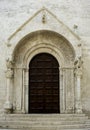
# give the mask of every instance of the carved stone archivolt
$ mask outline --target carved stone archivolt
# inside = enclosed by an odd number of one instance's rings
[[[44,49],[45,48],[49,46],[47,45],[51,46],[50,45],[54,47],[52,48],[56,48],[61,52],[65,59],[65,62],[69,63],[73,61],[75,56],[74,51],[70,45],[70,44],[65,38],[58,34],[58,33],[46,30],[42,31],[44,30],[40,31],[37,31],[27,36],[25,37],[27,38],[22,39],[18,45],[16,49],[15,51],[14,49],[14,59],[17,63],[22,64],[19,62],[23,62],[20,60],[23,60],[23,55],[30,49],[34,46],[36,46],[36,47],[41,44],[41,48],[42,47],[45,45]]]
[[[29,72],[28,70],[29,64],[32,58],[36,55],[40,53],[48,53],[54,56],[57,60],[59,64],[60,70],[60,107],[61,113],[74,113],[74,87],[73,66],[75,55],[74,51],[67,40],[59,34],[58,33],[46,30],[41,30],[43,31],[37,31],[27,36],[24,39],[23,38],[15,49],[13,55],[13,60],[14,58],[16,69],[15,67],[14,73],[15,71],[14,82],[15,80],[14,85],[17,92],[18,93],[14,93],[14,95],[16,102],[16,110],[14,111],[24,112],[28,113],[28,91],[29,81],[28,83],[29,77]],[[23,65],[25,69],[26,68],[27,71],[23,70],[22,67]],[[19,97],[21,94],[21,98]],[[66,97],[66,94],[67,95],[69,96]],[[23,101],[19,100],[22,99]],[[18,82],[18,86],[17,84]],[[20,93],[21,92],[23,93]],[[17,98],[18,97],[20,98]],[[66,99],[67,98],[67,101]]]

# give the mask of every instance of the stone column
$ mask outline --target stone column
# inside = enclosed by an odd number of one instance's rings
[[[59,67],[59,84],[60,90],[59,88],[60,98],[60,113],[63,113],[64,112],[63,108],[64,110],[63,105],[64,105],[63,102],[63,69]]]
[[[60,71],[60,106],[61,110],[60,108],[61,112],[62,113],[66,113],[66,94],[65,96],[66,92],[66,89],[65,91],[66,85],[66,75],[65,68],[61,68]]]
[[[82,63],[83,63],[81,59],[81,57],[80,57],[75,61],[74,66],[75,64],[75,73],[76,79],[76,83],[75,87],[77,88],[75,88],[76,92],[75,90],[76,94],[75,93],[76,96],[76,102],[75,107],[76,113],[82,113],[82,109],[81,98],[81,84],[82,70]]]
[[[23,80],[22,85],[22,113],[25,113],[25,69],[22,69],[22,82]]]
[[[76,113],[82,113],[82,109],[81,98],[81,78],[82,74],[81,70],[77,70],[76,73]]]
[[[12,111],[12,109],[13,105],[12,107],[11,96],[13,94],[9,93],[13,90],[11,90],[12,88],[11,84],[12,86],[13,73],[13,69],[11,67],[11,61],[8,60],[7,62],[7,66],[6,77],[6,84],[7,82],[6,91],[6,101],[4,105],[5,112],[7,113],[11,113]]]
[[[26,108],[25,106],[25,112],[28,113],[28,105],[29,107],[28,100],[28,96],[29,86],[28,88],[29,82],[29,69],[27,69],[29,68],[25,69],[25,104]]]

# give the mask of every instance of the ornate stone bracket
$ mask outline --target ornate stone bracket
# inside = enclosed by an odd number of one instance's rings
[[[7,88],[6,91],[7,89],[6,94],[6,101],[4,105],[5,112],[7,113],[11,113],[13,108],[13,106],[11,100],[11,96],[10,89],[12,89],[12,83],[11,85],[12,81],[14,75],[12,65],[13,67],[13,62],[12,61],[8,59],[6,62],[7,69],[6,72]]]

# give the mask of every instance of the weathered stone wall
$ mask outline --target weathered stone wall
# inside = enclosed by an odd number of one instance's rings
[[[47,0],[43,0],[45,1],[40,0],[34,1],[36,0],[11,0],[13,1],[7,0],[0,0],[0,107],[2,110],[5,99],[6,84],[5,73],[6,68],[5,61],[5,60],[7,56],[6,49],[6,45],[8,37],[14,32],[29,18],[36,12],[43,7],[45,7],[51,11],[53,13],[66,25],[82,39],[83,60],[84,61],[83,66],[82,89],[81,87],[82,92],[82,96],[83,110],[87,112],[90,112],[90,69],[90,42],[89,44],[90,38],[90,28],[89,30],[90,24],[90,0],[56,0],[58,1],[52,0],[53,1]]]

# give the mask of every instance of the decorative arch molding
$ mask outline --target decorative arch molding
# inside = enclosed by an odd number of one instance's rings
[[[29,63],[35,55],[39,54],[40,53],[48,53],[52,55],[56,58],[59,63],[59,66],[64,66],[64,60],[62,59],[64,59],[62,55],[58,54],[59,53],[55,51],[55,48],[54,50],[50,47],[49,46],[47,47],[44,46],[42,47],[33,48],[32,52],[28,53],[25,57],[24,61],[27,61],[23,64],[27,66],[28,69]],[[38,51],[37,52],[37,50],[38,50]]]
[[[48,53],[54,56],[57,60],[59,64],[59,74],[60,80],[59,78],[60,83],[59,87],[60,93],[60,109],[61,113],[74,113],[75,111],[80,112],[82,111],[80,99],[80,79],[81,74],[75,73],[79,75],[79,80],[77,79],[76,79],[74,71],[75,70],[74,65],[75,56],[76,57],[81,57],[82,54],[81,49],[81,40],[67,27],[52,14],[51,12],[44,8],[39,11],[30,19],[25,23],[8,39],[8,44],[7,42],[8,50],[7,48],[8,53],[7,58],[8,56],[7,65],[7,72],[6,76],[8,84],[7,83],[7,88],[9,91],[11,85],[12,85],[13,93],[13,98],[10,97],[12,97],[10,93],[7,93],[7,97],[5,105],[5,109],[11,111],[12,108],[14,113],[28,113],[28,79],[29,81],[28,74],[28,67],[29,63],[34,56],[38,54],[43,52]],[[77,89],[78,93],[79,94],[75,94],[75,89]],[[10,85],[11,81],[15,81],[11,84]],[[75,83],[77,81],[75,80],[79,81],[79,82]],[[55,24],[53,27],[53,23]]]
[[[57,33],[45,30],[40,30],[42,31],[37,31],[30,34],[24,38],[20,40],[20,41],[14,50],[13,55],[12,54],[13,58],[13,59],[16,65],[17,63],[19,67],[20,64],[20,66],[24,66],[28,68],[28,62],[27,64],[29,58],[31,57],[32,58],[31,56],[33,56],[38,53],[45,52],[50,53],[55,56],[58,61],[61,65],[61,66],[65,67],[66,66],[73,66],[74,58],[75,60],[75,55],[76,55],[74,50],[73,48],[67,40],[58,34]],[[23,56],[22,54],[23,52]],[[19,63],[20,62],[22,63]]]
[[[22,40],[27,37],[25,36],[29,37],[27,36],[33,33],[31,32],[37,32],[41,30],[45,30],[53,32],[55,32],[65,39],[67,39],[70,44],[73,48],[75,52],[76,57],[81,56],[82,54],[82,52],[80,51],[82,42],[80,38],[73,32],[62,22],[51,12],[48,9],[44,8],[43,8],[38,11],[30,18],[19,28],[8,38],[7,45],[9,48],[9,50],[8,57],[12,58],[12,54],[14,51],[14,50],[18,44],[21,40],[22,38]],[[43,22],[43,19],[45,19],[45,22]]]

